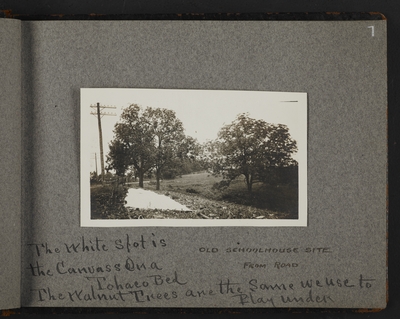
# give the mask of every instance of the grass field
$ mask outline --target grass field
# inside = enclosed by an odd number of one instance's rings
[[[231,182],[229,187],[214,187],[223,179],[206,172],[184,175],[172,180],[165,180],[161,181],[161,189],[156,191],[156,185],[155,181],[149,181],[144,184],[144,188],[170,197],[179,203],[191,209],[191,212],[186,212],[166,210],[148,209],[133,209],[129,207],[117,210],[104,214],[100,218],[122,219],[153,218],[161,219],[166,218],[189,219],[262,219],[266,218],[271,219],[298,219],[298,192],[297,187],[289,186],[268,186],[261,183],[254,183],[253,190],[250,194],[242,177]],[[135,184],[130,187],[139,187]],[[98,218],[99,214],[92,218]]]
[[[191,208],[195,211],[201,212],[201,216],[205,214],[209,211],[212,217],[219,216],[219,218],[263,218],[279,218],[296,219],[298,215],[298,192],[297,187],[283,186],[277,187],[271,186],[267,186],[261,183],[255,183],[253,186],[253,191],[249,193],[243,178],[238,178],[230,183],[229,187],[216,188],[214,185],[223,179],[220,177],[216,177],[211,174],[206,172],[190,174],[171,180],[163,180],[161,183],[161,189],[159,192],[171,197],[178,202]],[[145,188],[155,191],[155,182],[150,181]],[[220,210],[224,211],[228,210],[229,205],[230,214],[221,213]]]

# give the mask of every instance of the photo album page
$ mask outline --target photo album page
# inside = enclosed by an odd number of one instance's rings
[[[1,119],[1,177],[9,187],[1,189],[2,242],[9,243],[0,249],[7,260],[1,262],[0,273],[2,308],[37,307],[312,308],[386,308],[387,293],[387,119],[386,20],[326,21],[25,21],[1,19],[0,38],[10,44],[0,49],[2,72],[8,77],[1,77],[2,112],[9,115]]]

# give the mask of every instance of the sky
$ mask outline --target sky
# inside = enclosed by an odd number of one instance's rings
[[[293,156],[296,160],[306,159],[307,123],[307,93],[270,92],[260,91],[198,90],[139,89],[103,89],[91,88],[89,89],[81,89],[81,126],[82,138],[89,139],[90,149],[85,151],[90,151],[90,170],[93,171],[95,167],[95,152],[99,157],[99,136],[97,116],[89,114],[94,110],[90,106],[99,103],[103,106],[112,106],[116,109],[107,109],[103,111],[115,113],[115,116],[103,116],[101,120],[103,139],[104,157],[108,152],[108,144],[114,138],[113,130],[115,125],[119,120],[123,109],[134,103],[144,107],[149,106],[155,108],[165,108],[175,111],[177,118],[181,120],[185,130],[185,134],[197,139],[201,143],[217,138],[217,134],[223,126],[232,122],[238,114],[247,113],[251,118],[262,119],[271,124],[284,124],[288,126],[291,137],[297,141],[299,152]],[[100,171],[100,163],[98,158],[98,168]]]

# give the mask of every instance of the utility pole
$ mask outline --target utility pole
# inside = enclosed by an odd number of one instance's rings
[[[98,177],[98,173],[97,160],[97,153],[95,153],[95,163],[96,177]]]
[[[101,118],[104,116],[116,116],[116,114],[114,113],[107,112],[103,112],[104,109],[116,109],[116,107],[114,106],[101,106],[99,102],[95,105],[90,105],[91,109],[96,109],[96,111],[91,111],[90,115],[91,114],[97,116],[98,122],[99,135],[100,153],[100,158],[102,177],[102,183],[104,183],[104,177],[105,173],[104,164],[103,143],[102,132],[101,122]],[[96,164],[97,162],[97,156],[96,158]]]

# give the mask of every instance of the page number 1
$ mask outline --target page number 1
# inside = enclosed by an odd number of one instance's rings
[[[368,26],[369,29],[371,29],[371,36],[374,37],[374,26]]]

